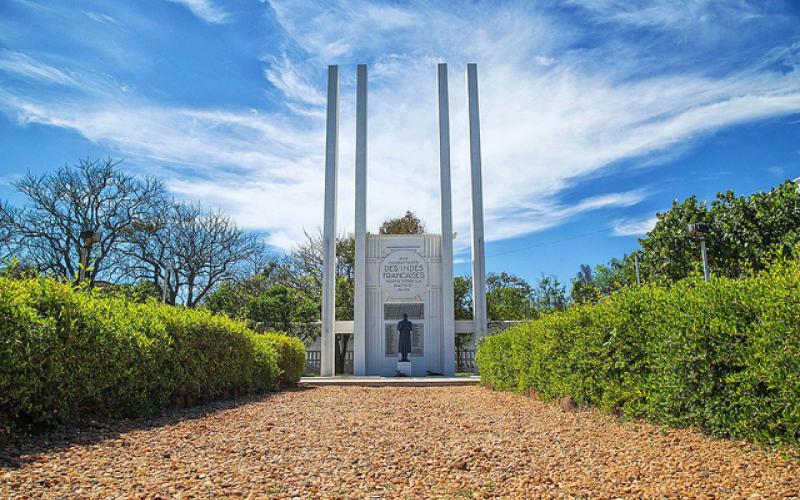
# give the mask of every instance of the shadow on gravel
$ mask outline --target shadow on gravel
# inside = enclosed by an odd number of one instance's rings
[[[167,408],[158,415],[148,417],[115,419],[111,418],[83,419],[66,426],[24,435],[13,439],[4,447],[0,446],[0,469],[17,468],[34,459],[38,455],[59,451],[77,445],[89,445],[102,441],[117,438],[124,434],[134,431],[148,430],[189,420],[200,419],[218,412],[239,407],[248,404],[267,400],[283,392],[302,392],[314,389],[306,387],[285,388],[280,392],[238,397],[234,399],[215,401],[183,409]]]

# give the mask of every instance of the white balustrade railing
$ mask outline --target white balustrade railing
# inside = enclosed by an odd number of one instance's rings
[[[475,344],[470,338],[469,341],[460,344],[456,351],[456,371],[466,373],[477,373],[477,366],[475,362],[476,348]],[[319,374],[320,370],[321,353],[318,339],[307,346],[305,370],[307,374]],[[455,334],[460,335],[471,334],[474,330],[474,323],[470,320],[455,320]],[[497,321],[488,323],[490,333],[501,331],[524,321]],[[354,329],[352,321],[335,321],[335,334],[352,334]],[[348,350],[345,357],[344,373],[352,373],[353,367],[353,350]],[[351,339],[347,346],[351,349],[353,344]],[[309,325],[318,327],[320,323],[316,322]]]

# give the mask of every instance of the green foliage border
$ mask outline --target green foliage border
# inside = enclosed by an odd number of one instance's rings
[[[595,405],[628,418],[640,418],[677,427],[698,427],[714,435],[754,440],[765,444],[800,444],[800,266],[796,260],[779,260],[763,272],[740,279],[717,278],[705,283],[698,275],[671,285],[665,283],[626,288],[594,304],[578,305],[486,338],[478,348],[477,359],[483,383],[499,390],[512,390],[523,394],[532,391],[545,400],[569,396],[581,405]]]
[[[21,279],[0,275],[0,433],[8,434],[68,422],[83,415],[126,416],[130,417],[148,415],[170,405],[182,407],[206,401],[268,391],[297,384],[305,356],[302,341],[275,333],[255,333],[242,322],[201,310],[181,309],[150,301],[138,303],[121,296],[106,296],[48,278],[40,277]]]

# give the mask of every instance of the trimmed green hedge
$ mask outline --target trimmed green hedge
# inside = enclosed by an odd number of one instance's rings
[[[305,363],[305,346],[301,340],[295,337],[290,337],[283,334],[266,332],[255,335],[261,340],[274,349],[278,355],[278,371],[277,382],[280,387],[295,387],[304,371]]]
[[[750,439],[764,443],[800,443],[800,267],[795,261],[777,263],[761,274],[737,280],[713,279],[709,284],[696,277],[670,286],[650,285],[623,290],[594,305],[575,306],[487,338],[479,346],[477,360],[483,382],[499,390],[534,391],[545,400],[569,395],[579,404],[596,405],[629,418],[643,418],[672,426],[697,426],[715,435]]]
[[[22,280],[0,277],[0,433],[68,421],[81,414],[120,416],[147,415],[171,404],[181,406],[252,392],[261,392],[296,383],[302,370],[304,348],[299,340],[276,334],[255,334],[242,323],[201,310],[180,309],[152,302],[142,304],[115,297],[103,297],[74,289],[71,285],[44,278]]]

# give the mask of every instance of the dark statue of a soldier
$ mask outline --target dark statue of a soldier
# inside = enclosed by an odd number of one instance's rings
[[[411,333],[413,330],[413,323],[408,320],[408,315],[404,313],[403,318],[398,324],[397,328],[399,332],[399,347],[398,349],[401,355],[401,362],[409,362],[408,356],[411,351]]]

